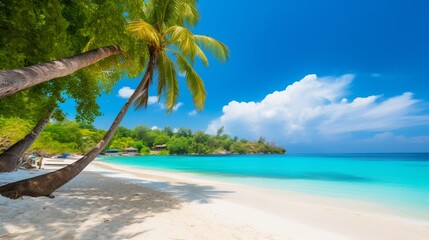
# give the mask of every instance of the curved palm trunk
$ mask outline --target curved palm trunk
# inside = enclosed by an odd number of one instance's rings
[[[110,128],[102,140],[93,149],[80,159],[72,164],[53,172],[43,175],[0,186],[0,194],[6,197],[13,198],[18,198],[22,196],[30,196],[34,197],[43,196],[49,196],[56,190],[68,182],[76,176],[94,159],[98,156],[112,138],[124,116],[133,102],[140,96],[143,91],[147,91],[147,83],[151,80],[153,73],[157,56],[157,52],[151,52],[148,67],[144,76],[138,87],[120,111]]]
[[[40,134],[46,126],[55,111],[53,110],[41,119],[32,130],[32,131],[19,141],[0,154],[0,172],[8,172],[12,171],[16,169],[18,160],[26,150],[30,147]]]
[[[103,47],[80,54],[72,57],[54,61],[17,69],[2,71],[0,71],[0,99],[2,98],[52,79],[70,75],[78,70],[93,64],[110,56],[120,53],[120,48],[117,46],[109,46]]]

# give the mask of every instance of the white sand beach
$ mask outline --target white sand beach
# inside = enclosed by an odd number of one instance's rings
[[[366,202],[347,200],[271,190],[206,179],[193,174],[137,169],[95,161],[77,177],[54,193],[55,199],[26,197],[14,201],[0,196],[0,239],[175,239],[358,239],[371,239],[408,240],[429,238],[429,222],[419,221],[404,217],[380,206]],[[13,173],[0,175],[0,185],[18,177],[33,176],[50,170],[21,171]]]

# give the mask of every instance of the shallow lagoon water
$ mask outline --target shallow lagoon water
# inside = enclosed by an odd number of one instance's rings
[[[429,221],[429,153],[417,153],[415,154],[322,154],[304,155],[298,154],[276,155],[238,155],[216,156],[147,156],[125,157],[104,157],[102,161],[124,165],[152,169],[189,172],[224,181],[235,182],[261,187],[279,189],[304,193],[372,201],[392,206],[398,209],[417,213]]]

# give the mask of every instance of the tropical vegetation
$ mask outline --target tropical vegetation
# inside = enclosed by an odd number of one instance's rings
[[[154,146],[167,144],[167,151],[156,152],[151,154],[217,154],[221,153],[242,154],[264,154],[285,153],[284,149],[266,141],[262,136],[256,141],[251,141],[228,136],[221,127],[216,135],[209,135],[201,131],[192,132],[192,130],[185,128],[173,129],[167,126],[162,129],[152,129],[146,126],[139,125],[132,129],[120,126],[114,136],[105,149],[116,149],[123,151],[127,148],[132,147],[137,149],[139,153],[143,155],[150,154]],[[83,154],[87,152],[105,135],[106,131],[95,128],[93,125],[66,120],[61,122],[49,123],[40,136],[26,153],[32,153],[50,155],[66,153],[75,154]],[[21,136],[25,134],[30,127],[31,123],[27,120],[16,118],[12,118],[8,119],[0,117],[0,152],[5,149],[15,141],[19,140]]]

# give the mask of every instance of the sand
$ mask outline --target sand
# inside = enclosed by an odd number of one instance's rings
[[[95,161],[76,178],[56,192],[54,199],[25,197],[16,201],[0,197],[0,239],[176,239],[344,239],[408,239],[429,239],[429,222],[406,217],[382,206],[367,202],[331,198],[265,189],[208,179],[192,174],[163,171],[143,170],[104,163]],[[0,174],[0,184],[14,180],[36,175],[49,170],[15,172],[11,174]],[[44,166],[49,169],[56,166]]]

